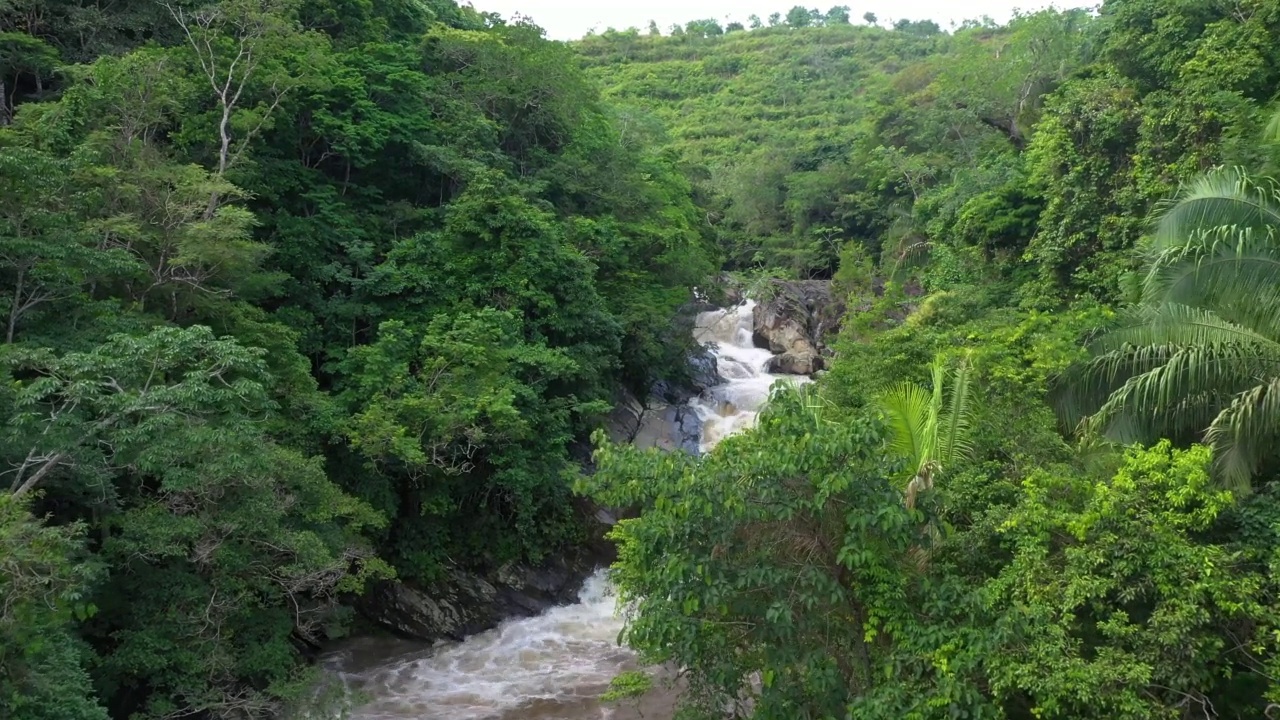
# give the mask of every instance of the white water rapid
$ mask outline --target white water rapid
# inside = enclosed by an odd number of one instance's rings
[[[708,390],[689,403],[703,423],[701,448],[704,452],[715,446],[723,438],[753,425],[761,407],[767,399],[771,386],[779,380],[795,383],[807,382],[809,378],[801,376],[767,374],[764,369],[772,355],[768,350],[755,347],[752,340],[752,311],[756,302],[749,300],[735,308],[699,313],[693,334],[697,341],[710,348],[717,361],[717,372],[725,382]]]
[[[602,571],[587,580],[577,604],[555,608],[537,617],[513,620],[459,643],[440,643],[433,647],[383,639],[358,641],[327,657],[326,665],[360,701],[346,716],[352,720],[630,720],[670,720],[675,699],[670,691],[656,690],[637,704],[607,705],[597,700],[618,673],[637,668],[633,654],[615,642],[623,624],[615,611],[615,600]],[[701,313],[696,320],[695,339],[710,346],[723,382],[690,403],[703,423],[701,447],[706,452],[726,436],[752,425],[773,381],[804,382],[807,378],[765,374],[769,351],[752,347],[752,301],[734,308]]]

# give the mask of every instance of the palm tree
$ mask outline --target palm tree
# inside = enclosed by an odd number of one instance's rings
[[[970,455],[973,449],[969,439],[971,424],[969,365],[968,358],[963,358],[955,369],[951,369],[940,354],[931,365],[932,389],[927,389],[913,382],[900,382],[889,387],[878,399],[878,404],[885,417],[889,432],[889,452],[907,459],[909,476],[905,479],[904,494],[907,507],[914,507],[919,494],[933,488],[936,476],[947,466]],[[950,381],[950,395],[944,400],[944,387]]]
[[[1247,492],[1254,474],[1280,433],[1280,186],[1270,179],[1255,178],[1239,168],[1221,168],[1198,178],[1162,209],[1155,232],[1147,247],[1139,303],[1122,314],[1119,326],[1089,345],[1095,356],[1074,376],[1070,395],[1097,409],[1084,420],[1084,430],[1121,442],[1150,441],[1160,436],[1203,441],[1215,450],[1215,473],[1222,484],[1239,493]]]

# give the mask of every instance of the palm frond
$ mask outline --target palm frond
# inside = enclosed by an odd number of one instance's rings
[[[1147,346],[1154,353],[1167,346],[1178,347],[1196,345],[1237,345],[1241,347],[1255,347],[1262,351],[1280,352],[1280,343],[1271,337],[1247,327],[1229,321],[1209,310],[1172,303],[1141,306],[1125,313],[1120,326],[1094,339],[1088,347],[1092,352],[1102,354],[1111,353],[1126,347]]]
[[[1112,476],[1123,459],[1124,446],[1119,443],[1097,434],[1088,434],[1081,437],[1076,444],[1075,449],[1077,458],[1086,469],[1099,476]]]
[[[1265,178],[1253,178],[1244,168],[1217,168],[1201,176],[1187,186],[1171,204],[1165,204],[1153,238],[1152,250],[1158,253],[1169,247],[1185,244],[1187,238],[1222,227],[1247,228],[1262,233],[1280,225],[1280,192],[1274,182]]]
[[[1280,247],[1274,228],[1262,233],[1251,228],[1223,227],[1204,233],[1181,246],[1172,246],[1150,260],[1147,273],[1143,280],[1144,303],[1156,305],[1168,303],[1207,309],[1247,327],[1274,335],[1280,323]]]
[[[878,403],[884,415],[889,435],[888,450],[892,454],[907,458],[914,474],[933,454],[930,410],[931,400],[930,394],[918,384],[910,382],[902,382],[890,386],[881,396]]]
[[[1199,177],[1164,207],[1147,251],[1140,304],[1125,314],[1118,326],[1088,344],[1094,358],[1064,376],[1069,384],[1059,408],[1072,422],[1091,407],[1096,409],[1081,424],[1083,431],[1119,441],[1149,441],[1161,436],[1183,439],[1198,435],[1215,448],[1215,473],[1221,483],[1237,492],[1246,491],[1263,455],[1271,452],[1280,431],[1280,185],[1268,178],[1256,178],[1240,168],[1220,168]],[[1280,116],[1278,112],[1268,129],[1269,137],[1280,141]]]
[[[1226,487],[1238,495],[1247,494],[1250,489],[1250,482],[1257,469],[1262,453],[1272,450],[1280,433],[1280,377],[1271,377],[1266,381],[1238,394],[1213,422],[1205,435],[1206,442],[1214,448],[1215,472]]]
[[[1264,142],[1275,144],[1280,143],[1280,109],[1277,109],[1271,116],[1264,130],[1263,137]]]
[[[1119,445],[1130,443],[1148,443],[1158,438],[1166,437],[1188,442],[1201,440],[1206,428],[1229,402],[1231,398],[1217,393],[1205,393],[1186,397],[1175,406],[1160,412],[1132,403],[1111,405],[1104,411],[1090,416],[1079,427],[1082,437],[1094,437]]]
[[[931,392],[930,407],[931,419],[936,421],[942,410],[944,391],[947,373],[947,366],[942,356],[938,354],[930,365],[931,381]]]
[[[950,464],[961,458],[972,455],[973,449],[969,431],[972,423],[972,411],[970,400],[970,358],[965,356],[952,374],[951,390],[946,411],[942,418],[939,442],[939,460],[945,464]]]
[[[1251,349],[1232,345],[1215,344],[1177,347],[1134,346],[1129,353],[1130,368],[1151,367],[1143,371],[1133,373],[1112,393],[1090,420],[1092,429],[1115,440],[1126,442],[1152,440],[1155,435],[1186,428],[1189,421],[1205,421],[1233,396],[1257,384],[1260,366],[1280,369],[1280,354],[1261,354]],[[1105,359],[1113,365],[1119,365],[1116,353]],[[1151,362],[1156,357],[1162,358],[1164,362]]]

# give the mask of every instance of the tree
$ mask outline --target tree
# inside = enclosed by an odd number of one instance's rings
[[[687,35],[698,38],[705,38],[716,37],[724,34],[724,29],[713,19],[703,19],[688,22],[685,27]]]
[[[905,503],[909,509],[915,506],[918,495],[933,488],[937,475],[957,461],[966,458],[972,451],[970,436],[972,416],[968,359],[962,359],[954,369],[949,369],[943,357],[938,356],[931,366],[932,383],[929,390],[912,382],[901,382],[885,390],[878,403],[888,422],[889,454],[906,459],[908,477],[904,485]],[[945,386],[950,383],[950,394],[945,394]]]
[[[755,14],[751,14],[748,19],[749,23],[749,28],[753,30],[761,28],[763,24],[759,15]]]
[[[1280,277],[1274,269],[1280,257],[1280,186],[1268,178],[1255,178],[1242,169],[1224,167],[1192,182],[1160,215],[1154,237],[1146,250],[1139,305],[1121,315],[1120,325],[1091,344],[1096,356],[1084,370],[1077,390],[1082,398],[1106,398],[1088,420],[1088,427],[1119,441],[1130,442],[1162,436],[1203,438],[1214,450],[1215,473],[1228,488],[1244,493],[1263,460],[1270,457],[1280,430],[1280,360]]]
[[[90,517],[111,519],[93,528],[103,544],[98,557],[113,566],[130,568],[98,586],[92,596],[101,613],[91,637],[104,652],[97,670],[102,681],[129,686],[146,680],[147,690],[122,701],[141,715],[158,718],[186,708],[218,717],[256,716],[282,707],[303,668],[292,662],[294,643],[315,646],[335,615],[340,594],[360,591],[365,581],[389,575],[358,534],[383,522],[367,505],[344,494],[323,474],[319,461],[279,444],[265,433],[274,412],[263,353],[201,328],[162,327],[138,336],[116,335],[88,351],[59,354],[20,346],[6,354],[4,456],[9,499],[20,500],[43,492],[87,503]],[[263,664],[262,653],[284,660]]]
[[[726,24],[724,32],[727,34],[733,32],[740,32],[745,30],[743,24],[737,21]]]
[[[274,0],[226,0],[191,11],[162,2],[185,36],[217,106],[217,147],[214,177],[219,180],[243,157],[248,145],[261,131],[297,82],[276,60],[285,41],[300,37],[295,20],[287,6]],[[218,206],[220,193],[213,191],[204,216],[212,217]],[[261,100],[251,107],[244,107],[252,101],[254,84],[264,86]]]
[[[943,69],[938,87],[954,105],[974,114],[985,125],[1003,132],[1017,148],[1025,147],[1029,132],[1039,118],[1043,98],[1054,90],[1082,64],[1084,46],[1078,37],[1089,19],[1084,10],[1062,12],[1049,10],[1018,16],[999,31],[999,51],[993,53],[988,42],[976,41],[963,44],[957,49],[955,59]],[[992,28],[979,25],[970,34],[983,38]]]
[[[873,25],[873,26],[878,24],[878,18],[876,14],[872,12],[867,12],[862,16],[864,21],[869,25]]]
[[[1213,529],[1243,519],[1246,526],[1275,516],[1273,494],[1237,513],[1233,497],[1211,480],[1209,451],[1201,445],[1178,451],[1166,440],[1152,447],[1127,450],[1109,477],[1081,476],[1066,469],[1036,469],[1022,482],[1021,499],[1005,519],[1000,532],[1012,558],[981,592],[1001,610],[1001,619],[983,622],[986,627],[1017,628],[989,652],[988,683],[998,697],[1024,696],[1034,717],[1055,718],[1097,717],[1141,719],[1186,716],[1187,707],[1206,708],[1211,715],[1249,717],[1264,712],[1263,693],[1274,693],[1257,673],[1269,673],[1274,664],[1273,642],[1261,638],[1280,621],[1274,601],[1265,597],[1274,585],[1256,559],[1274,554],[1275,530],[1247,530],[1226,541]],[[1239,568],[1224,576],[1220,567]]]
[[[786,15],[786,24],[793,28],[807,27],[813,24],[813,15],[810,10],[798,5],[792,8]]]
[[[8,291],[0,301],[6,316],[4,342],[11,343],[17,339],[23,323],[42,311],[84,299],[87,283],[102,282],[132,275],[140,269],[123,249],[104,247],[97,242],[86,218],[69,198],[79,194],[73,176],[74,164],[26,147],[0,148],[0,193],[5,199],[0,205],[0,280]]]
[[[893,27],[895,31],[912,34],[922,37],[930,37],[938,35],[942,32],[940,26],[935,22],[931,20],[924,20],[914,21],[904,18],[895,22]]]
[[[774,12],[769,15],[768,20],[769,26],[773,27],[782,24],[782,15],[778,12]]]
[[[23,33],[5,32],[0,26],[0,127],[11,124],[13,114],[12,100],[19,95],[19,84],[25,75],[30,77],[33,82],[36,97],[43,94],[46,80],[52,75],[59,62],[57,51],[38,38]],[[12,80],[14,87],[8,86]]]
[[[274,279],[259,268],[268,247],[252,238],[255,219],[248,210],[231,202],[243,199],[246,193],[219,173],[173,157],[162,138],[176,136],[187,138],[199,148],[212,148],[210,160],[214,162],[221,142],[204,132],[205,113],[183,118],[199,130],[189,135],[177,115],[184,98],[198,97],[200,81],[174,71],[179,64],[173,51],[149,47],[121,57],[105,57],[78,71],[83,81],[65,90],[66,111],[47,115],[48,107],[33,106],[18,118],[15,130],[46,143],[71,143],[75,155],[59,160],[35,151],[23,151],[22,162],[43,164],[47,171],[25,183],[33,193],[38,186],[58,195],[57,208],[47,216],[65,218],[41,236],[45,255],[61,252],[63,269],[56,292],[46,287],[39,293],[46,304],[93,287],[135,303],[175,321],[190,320],[215,300],[258,293]],[[28,202],[23,212],[30,216],[24,233],[32,234],[39,204]],[[36,286],[20,277],[15,284],[26,293]],[[228,169],[234,165],[234,153],[228,157]]]
[[[1139,101],[1130,84],[1120,77],[1084,77],[1065,85],[1049,98],[1026,157],[1030,183],[1045,199],[1045,208],[1027,249],[1047,287],[1034,292],[1052,292],[1051,288],[1078,287],[1100,298],[1113,298],[1116,293],[1119,278],[1132,264],[1134,244],[1146,229],[1151,187],[1133,182],[1133,154],[1113,152],[1112,148],[1138,143],[1142,120]]]
[[[106,720],[108,714],[94,699],[90,679],[84,668],[87,648],[73,636],[73,622],[91,617],[97,611],[87,596],[103,570],[99,564],[84,561],[86,528],[83,522],[59,527],[46,525],[29,513],[30,502],[0,490],[0,704],[4,717],[19,720]]]
[[[661,31],[655,20],[650,20],[648,26],[647,32],[649,36],[661,36]]]
[[[715,718],[732,706],[740,716],[750,701],[753,717],[770,720],[843,716],[850,699],[884,681],[880,668],[889,646],[875,628],[879,621],[903,607],[904,576],[898,568],[913,530],[897,491],[883,474],[875,425],[865,416],[840,423],[823,416],[821,401],[813,391],[780,390],[773,395],[757,429],[725,440],[706,456],[695,457],[609,445],[597,434],[597,473],[580,481],[603,504],[645,508],[638,518],[621,521],[613,535],[619,543],[619,560],[612,574],[628,616],[623,638],[650,663],[671,662],[685,669],[681,705]]]
[[[824,24],[829,26],[840,25],[846,25],[850,23],[850,8],[847,6],[834,6],[828,10],[823,19]]]

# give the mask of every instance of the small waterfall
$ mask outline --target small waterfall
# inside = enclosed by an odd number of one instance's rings
[[[670,720],[676,699],[656,690],[637,707],[630,703],[615,708],[596,700],[616,674],[637,668],[633,654],[615,642],[623,623],[615,611],[615,600],[602,571],[588,579],[577,604],[555,608],[537,617],[513,620],[459,643],[422,644],[381,639],[359,641],[325,659],[327,665],[349,690],[368,698],[368,702],[351,709],[350,720],[633,720]],[[774,381],[807,382],[808,378],[767,374],[764,369],[772,353],[752,345],[752,300],[735,307],[698,314],[694,335],[716,358],[723,382],[689,403],[703,422],[701,449],[706,452],[727,436],[753,425]]]
[[[695,339],[708,347],[716,358],[718,371],[724,383],[710,389],[690,403],[703,422],[702,451],[707,451],[725,437],[753,425],[760,409],[767,399],[771,386],[779,380],[798,384],[810,380],[802,376],[774,375],[765,372],[765,367],[772,355],[768,350],[755,347],[752,338],[754,301],[748,300],[736,307],[699,313],[694,332]]]

